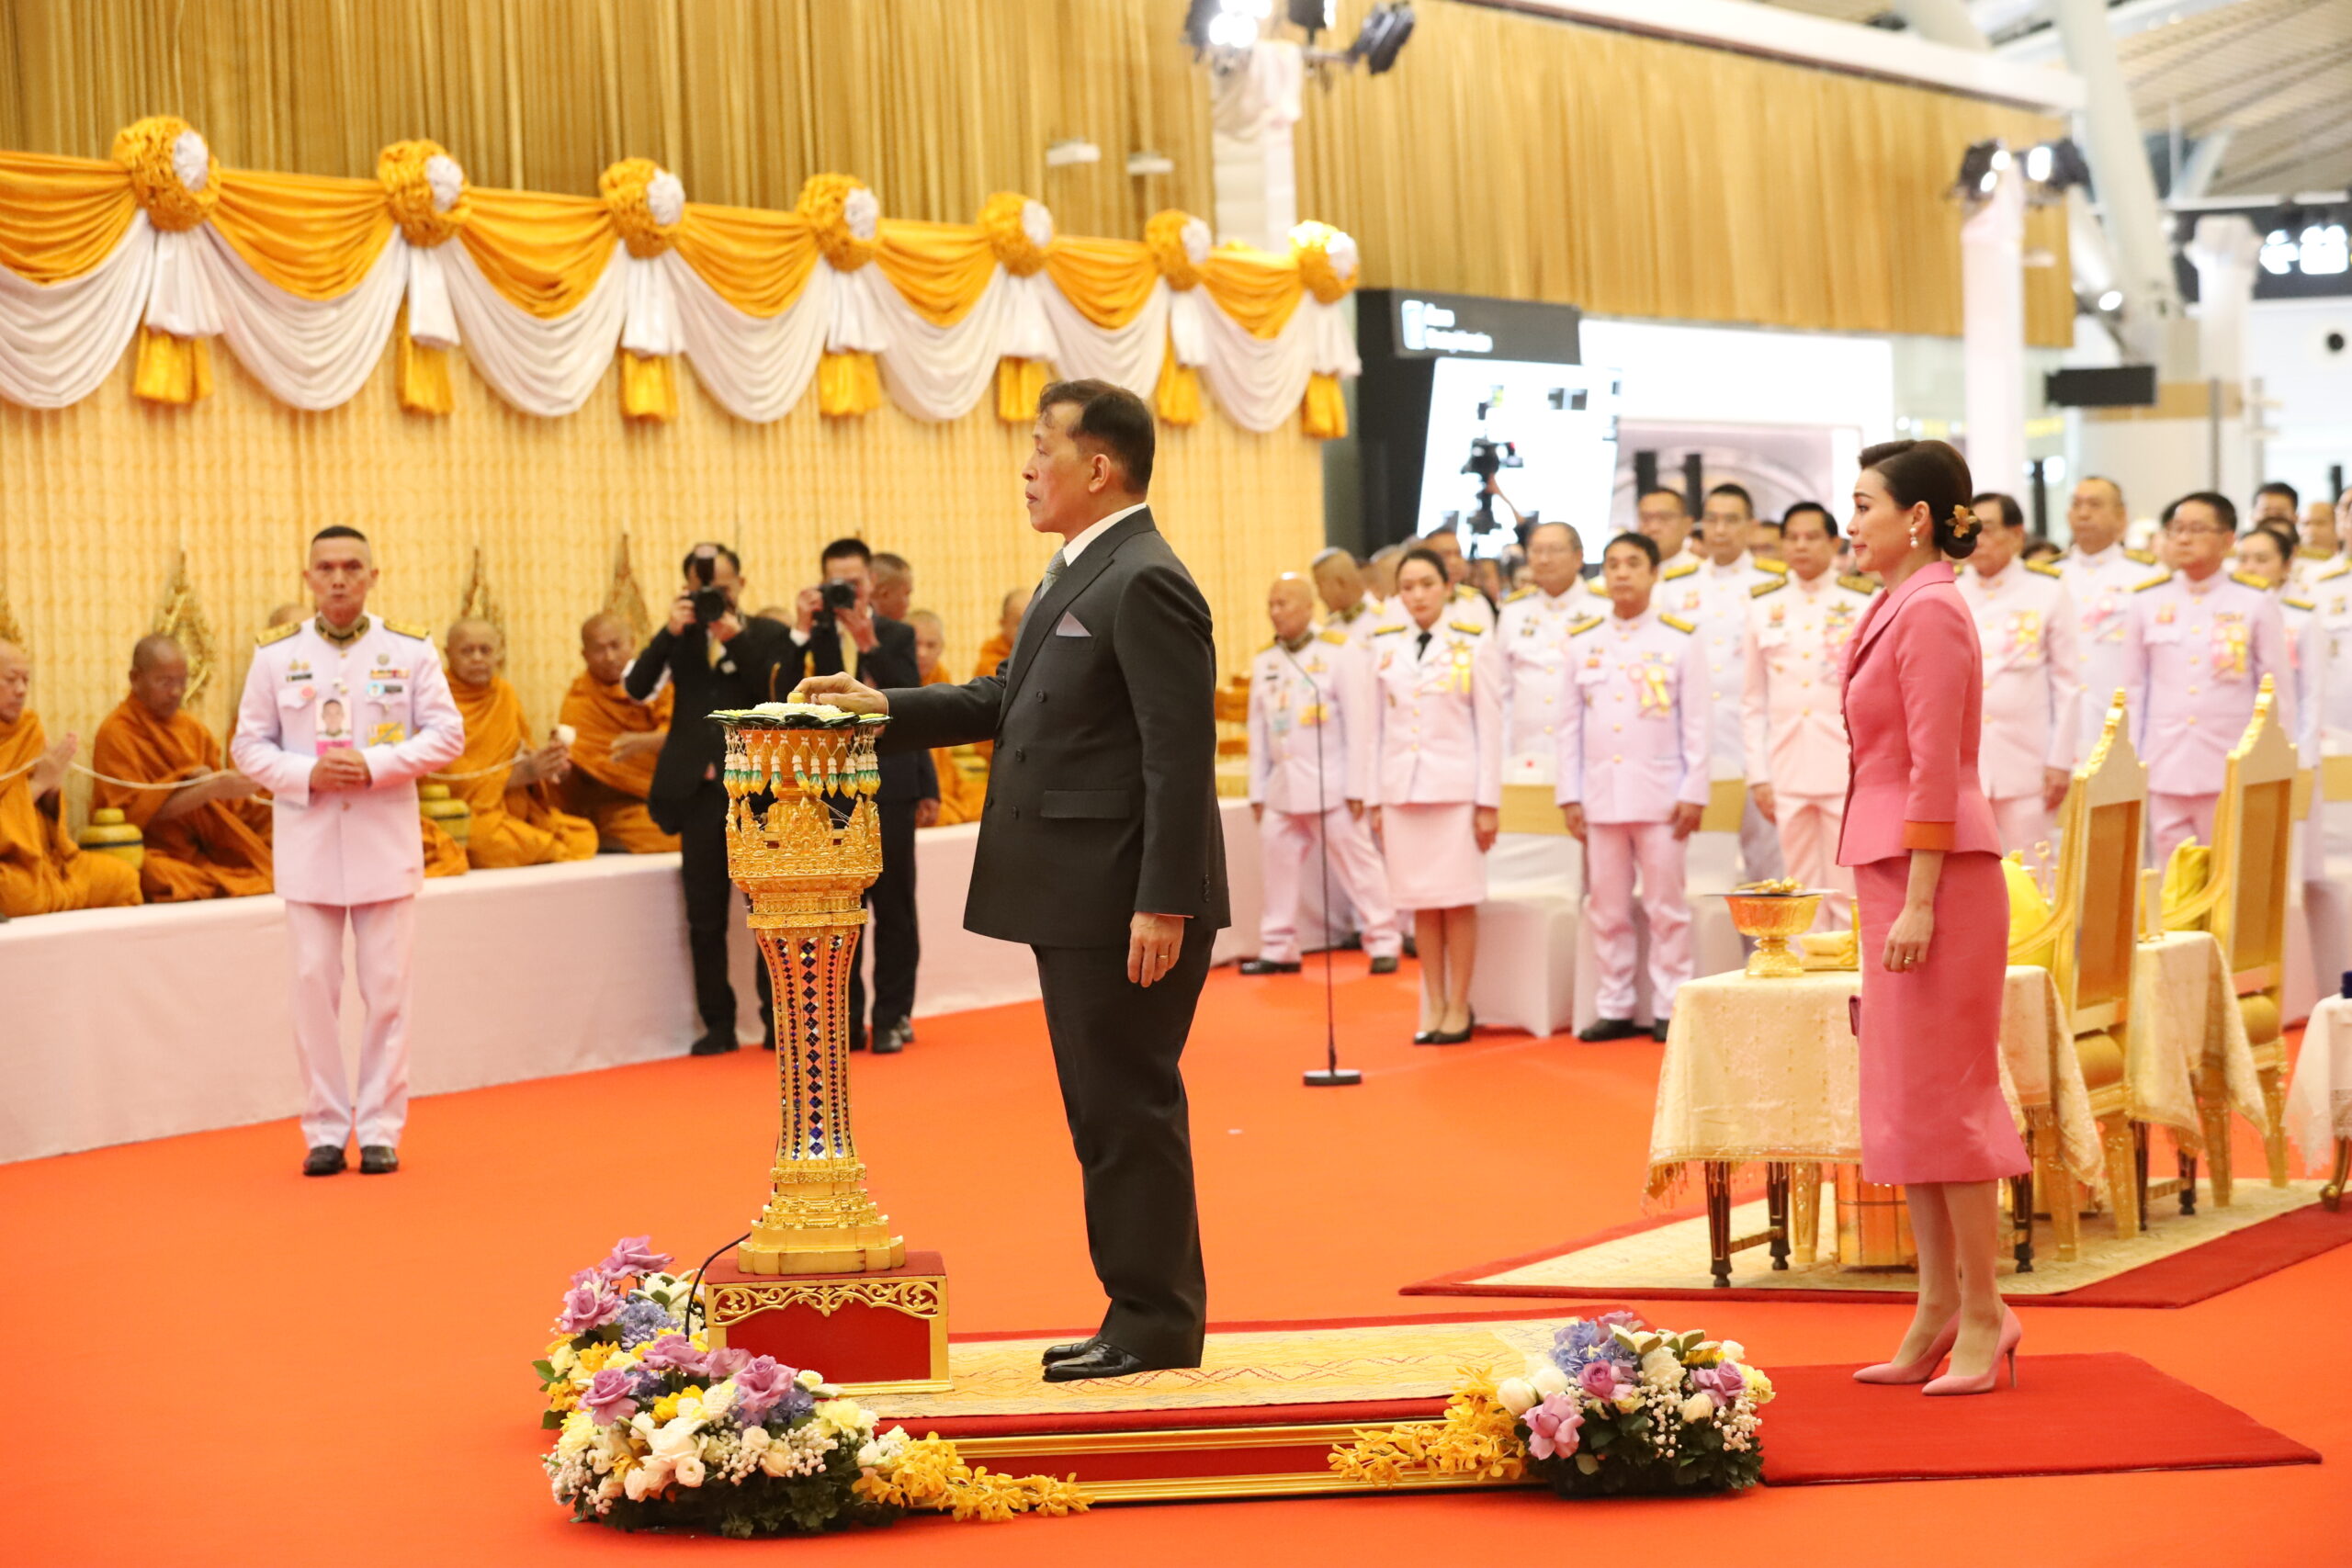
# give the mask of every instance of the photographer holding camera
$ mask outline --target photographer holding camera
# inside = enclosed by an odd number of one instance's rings
[[[915,830],[937,820],[939,791],[934,765],[927,749],[882,756],[877,795],[884,867],[865,899],[874,911],[872,1049],[876,1054],[898,1053],[914,1039],[910,1022],[920,954],[920,933],[916,897]],[[827,546],[820,556],[823,581],[798,593],[790,639],[804,652],[798,667],[804,676],[848,674],[875,688],[921,686],[913,628],[873,608],[872,551],[861,539],[842,537]],[[850,1001],[851,1050],[865,1049],[868,1036],[863,966],[853,970]]]
[[[648,789],[648,809],[660,829],[681,837],[683,882],[696,1004],[706,1032],[691,1049],[694,1055],[714,1055],[737,1049],[737,1001],[728,976],[728,924],[731,890],[724,829],[728,799],[718,775],[724,754],[724,730],[706,718],[715,710],[745,707],[770,700],[797,679],[799,654],[786,626],[741,611],[741,576],[737,554],[721,544],[696,545],[684,561],[684,584],[672,605],[666,626],[656,632],[622,678],[627,694],[640,702],[651,699],[665,678],[675,687],[673,718]],[[769,976],[762,964],[757,974],[765,1036],[773,1042],[773,1004]]]

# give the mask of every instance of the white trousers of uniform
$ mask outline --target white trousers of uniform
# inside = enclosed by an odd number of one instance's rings
[[[1827,891],[1814,923],[1816,930],[1833,931],[1847,929],[1852,922],[1853,877],[1849,869],[1837,864],[1837,852],[1845,801],[1842,796],[1796,796],[1776,794],[1777,828],[1788,874],[1808,888]]]
[[[404,1124],[409,1084],[407,1023],[416,900],[408,897],[350,907],[288,901],[286,907],[292,972],[292,1016],[297,1048],[306,1084],[300,1125],[306,1147],[342,1146],[356,1137],[362,1146],[398,1147]],[[347,1083],[341,1042],[339,1013],[344,985],[343,936],[346,917],[353,931],[359,993],[366,1010],[356,1103]]]
[[[2210,845],[2219,794],[2176,795],[2151,793],[2147,800],[2153,853],[2152,866],[2161,874],[2175,848],[2193,834],[2200,844]]]
[[[2034,848],[2038,844],[2053,842],[2054,825],[2041,795],[2038,794],[2027,796],[1997,797],[1989,800],[2003,853],[2022,852],[2029,869],[2034,869]],[[2210,826],[2211,807],[2207,806],[2207,820]]]
[[[1268,807],[1260,818],[1262,905],[1259,958],[1271,963],[1295,963],[1301,959],[1296,930],[1303,889],[1322,873],[1317,860],[1318,819],[1315,812],[1285,812]],[[1385,869],[1366,824],[1341,805],[1320,815],[1320,839],[1329,844],[1331,884],[1352,903],[1358,917],[1365,953],[1372,957],[1395,956],[1401,952],[1401,932],[1389,891]]]
[[[1741,862],[1746,882],[1777,880],[1787,874],[1783,860],[1783,844],[1775,824],[1764,818],[1751,793],[1745,790],[1740,830]]]
[[[1686,840],[1675,838],[1670,822],[1589,824],[1586,843],[1589,923],[1600,977],[1594,1004],[1600,1019],[1625,1020],[1634,1016],[1636,950],[1633,914],[1637,866],[1642,907],[1647,928],[1652,1016],[1662,1022],[1668,1017],[1678,987],[1691,977],[1693,966],[1686,884]]]

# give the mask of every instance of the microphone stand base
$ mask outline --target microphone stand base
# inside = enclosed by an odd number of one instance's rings
[[[1341,1067],[1308,1070],[1302,1076],[1307,1087],[1338,1087],[1356,1085],[1362,1083],[1362,1072],[1357,1069]]]

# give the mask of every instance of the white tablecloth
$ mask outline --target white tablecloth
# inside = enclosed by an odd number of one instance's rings
[[[2217,940],[2208,931],[2177,931],[2135,946],[2131,976],[2132,993],[2126,1081],[2129,1110],[2132,1120],[2167,1126],[2189,1148],[2201,1148],[2203,1133],[2197,1108],[2196,1083],[2211,1066],[2220,1066],[2230,1103],[2259,1129],[2268,1122],[2239,1005]]]
[[[270,897],[42,916],[0,925],[0,1162],[291,1116],[300,1102],[291,1040],[283,903]],[[680,1053],[696,1035],[676,855],[600,856],[585,863],[489,872],[429,882],[419,900],[411,1031],[413,1093],[439,1093],[647,1060]],[[924,941],[917,1016],[1020,1001],[1038,996],[1034,962],[1024,950],[964,931],[962,915],[977,826],[932,829],[918,834],[918,897]],[[1259,897],[1257,840],[1245,802],[1222,802],[1235,921],[1216,945],[1219,962],[1254,947]],[[741,1022],[755,1032],[751,937],[737,922],[734,954]],[[356,1054],[360,1010],[354,983],[345,978],[345,1053]]]
[[[2335,1140],[2352,1138],[2352,1002],[2336,996],[2321,1000],[2310,1016],[2285,1108],[2288,1132],[2301,1151],[2307,1173],[2324,1177],[2333,1173]]]

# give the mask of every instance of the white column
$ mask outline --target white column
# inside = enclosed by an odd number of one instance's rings
[[[2169,259],[2169,234],[2130,95],[2120,66],[2106,0],[2051,0],[2050,13],[2064,43],[2068,62],[2085,83],[2087,99],[2082,120],[2084,152],[2092,172],[2118,265],[2118,284],[2126,297],[2120,336],[2132,361],[2160,365],[2163,380],[2188,378],[2170,339],[2181,311]]]
[[[2025,471],[2024,358],[2025,315],[2022,252],[2025,181],[2015,165],[2005,172],[1992,195],[1965,220],[1962,232],[1963,276],[1963,362],[1965,373],[1965,450],[1976,488],[2018,495]]]
[[[2261,239],[2244,216],[2215,214],[2200,218],[2184,254],[2197,270],[2199,282],[2198,336],[2202,374],[2209,389],[2218,384],[2222,407],[2208,417],[2219,416],[2219,469],[2209,481],[2224,494],[2244,495],[2260,479],[2248,434],[2250,423],[2245,399],[2247,320],[2254,291]]]
[[[1286,250],[1289,231],[1298,222],[1293,129],[1302,115],[1303,56],[1297,43],[1278,39],[1259,42],[1233,65],[1217,68],[1212,82],[1214,224],[1219,241],[1238,240],[1261,249]]]

